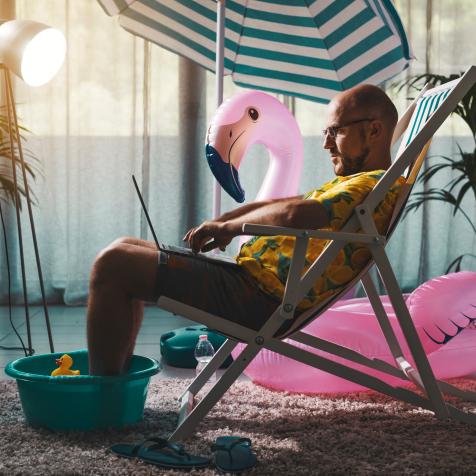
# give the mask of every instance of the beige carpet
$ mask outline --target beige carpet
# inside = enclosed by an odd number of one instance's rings
[[[429,412],[401,404],[373,393],[326,397],[294,395],[269,391],[246,382],[233,385],[222,401],[199,427],[196,435],[185,442],[187,449],[196,454],[210,454],[209,448],[216,436],[233,434],[251,438],[259,461],[258,466],[245,474],[258,475],[377,474],[389,475],[412,474],[476,474],[476,427],[436,420]],[[165,470],[133,460],[122,459],[107,453],[107,448],[112,444],[123,441],[135,442],[149,436],[166,436],[173,429],[176,418],[176,407],[174,401],[186,384],[185,380],[163,380],[150,385],[144,421],[135,427],[120,431],[101,431],[85,433],[58,433],[30,428],[25,424],[14,381],[0,381],[0,475],[129,475],[184,474],[179,471]],[[212,467],[187,473],[205,475],[218,474]],[[465,381],[464,386],[476,388],[475,382]]]

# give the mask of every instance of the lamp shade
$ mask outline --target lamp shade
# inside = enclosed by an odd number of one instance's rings
[[[60,31],[41,23],[29,20],[14,20],[7,21],[0,25],[0,61],[6,65],[8,69],[32,86],[39,86],[48,82],[59,70],[64,60],[66,49],[66,42],[64,36]]]

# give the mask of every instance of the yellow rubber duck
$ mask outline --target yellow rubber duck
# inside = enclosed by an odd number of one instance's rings
[[[64,354],[61,358],[55,360],[56,364],[60,367],[51,372],[51,376],[57,376],[66,375],[71,376],[80,375],[80,370],[71,370],[70,368],[73,364],[73,360],[68,354]]]

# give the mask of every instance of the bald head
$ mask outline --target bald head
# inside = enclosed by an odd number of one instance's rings
[[[362,116],[364,113],[366,117],[380,120],[384,125],[386,131],[391,138],[398,119],[398,114],[394,105],[385,92],[376,86],[368,84],[363,84],[345,91],[335,96],[331,102],[330,106],[341,110],[341,114],[345,109],[345,114],[351,116]]]
[[[340,93],[333,98],[328,107],[327,122],[324,138],[324,148],[329,150],[336,175],[349,175],[364,171],[389,168],[391,161],[390,151],[393,134],[398,118],[397,110],[388,96],[378,87],[368,84],[363,84]]]

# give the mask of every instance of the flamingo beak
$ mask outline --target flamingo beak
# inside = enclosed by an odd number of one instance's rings
[[[226,163],[215,148],[209,144],[206,144],[206,157],[211,170],[216,179],[228,194],[238,202],[241,203],[245,201],[245,193],[240,183],[238,171],[232,163]]]

